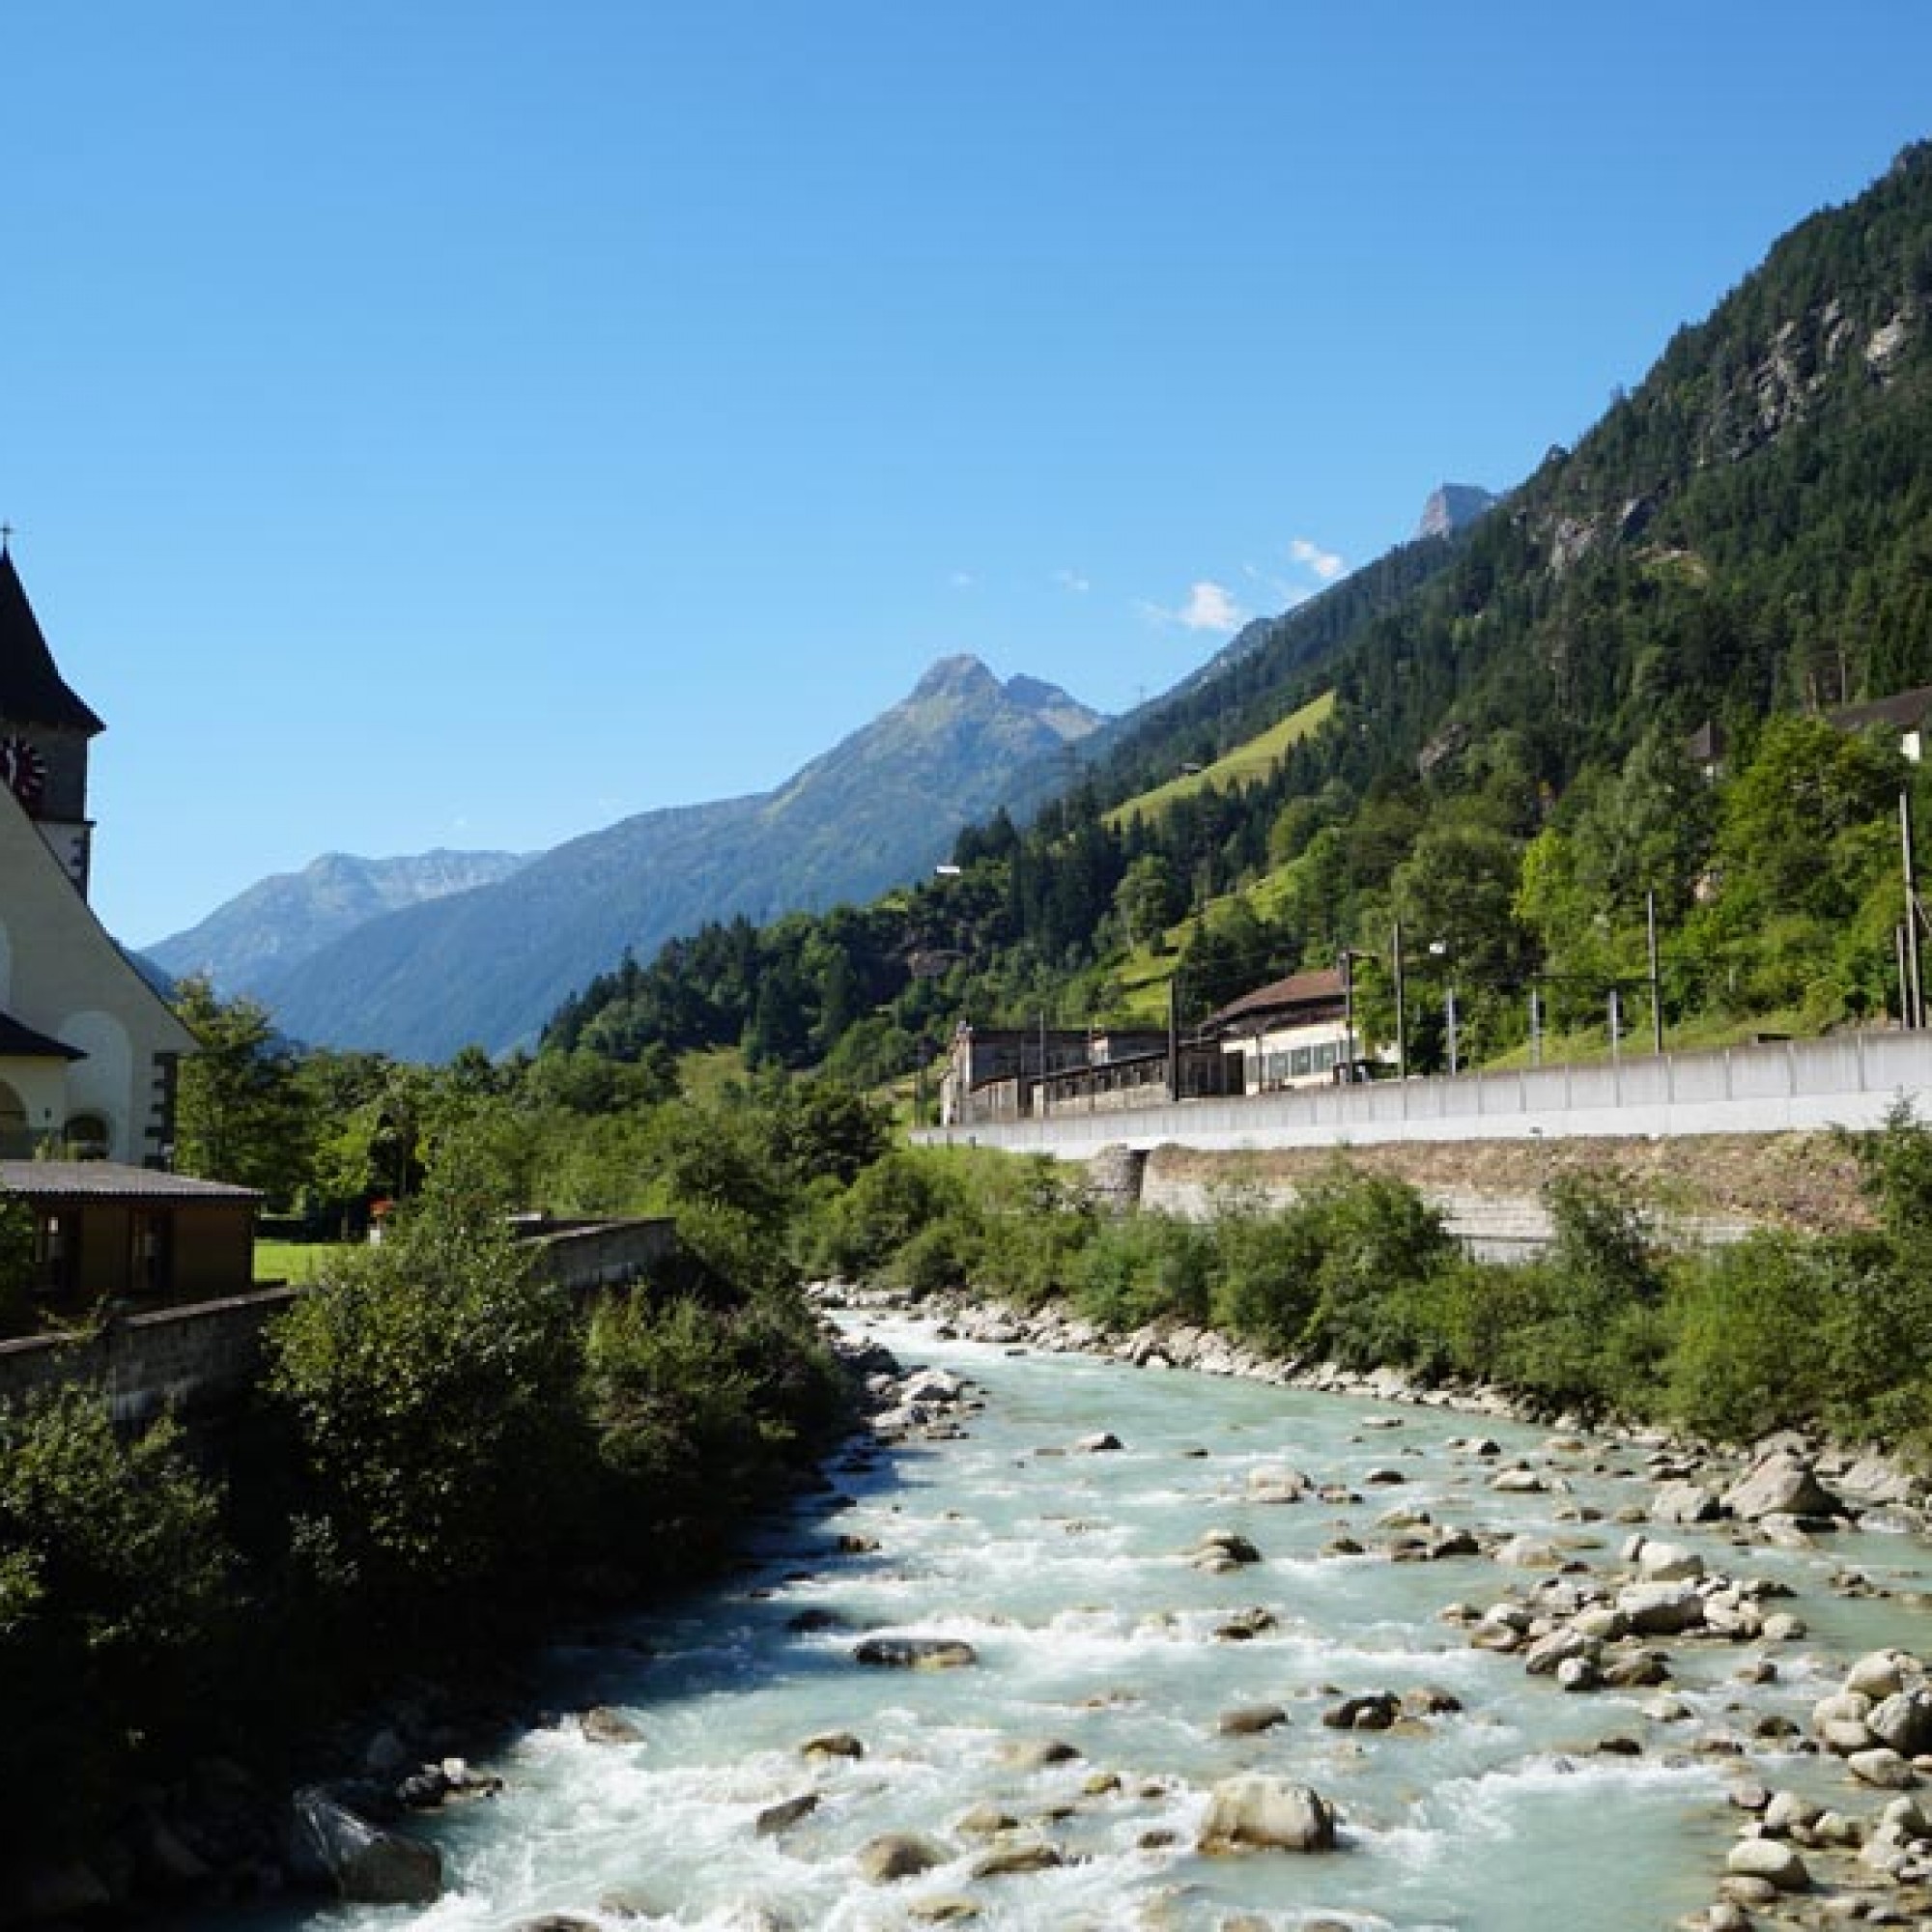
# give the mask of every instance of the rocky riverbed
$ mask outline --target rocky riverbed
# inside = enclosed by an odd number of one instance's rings
[[[1932,1924],[1932,1674],[1920,1652],[1890,1645],[1855,1658],[1799,1721],[1779,1699],[1755,1712],[1749,1690],[1780,1683],[1777,1656],[1810,1637],[1789,1580],[1748,1573],[1752,1549],[1833,1553],[1823,1586],[1840,1598],[1889,1597],[1932,1638],[1932,1598],[1918,1587],[1891,1593],[1856,1564],[1858,1533],[1923,1539],[1932,1523],[1932,1482],[1882,1456],[1785,1434],[1734,1454],[1642,1432],[1583,1433],[1564,1417],[1539,1456],[1505,1458],[1501,1444],[1482,1434],[1449,1437],[1450,1455],[1492,1465],[1492,1493],[1570,1495],[1578,1467],[1628,1484],[1635,1493],[1615,1509],[1557,1503],[1553,1517],[1577,1527],[1612,1521],[1623,1531],[1608,1561],[1603,1535],[1501,1535],[1435,1520],[1431,1511],[1395,1506],[1378,1515],[1377,1553],[1394,1564],[1474,1557],[1509,1574],[1484,1604],[1457,1599],[1438,1613],[1476,1648],[1513,1658],[1567,1694],[1651,1691],[1633,1733],[1598,1739],[1596,1750],[1637,1758],[1658,1741],[1740,1767],[1726,1797],[1740,1819],[1710,1906],[1677,1920],[1683,1927],[1736,1932],[1754,1924]],[[1179,1370],[1516,1420],[1510,1402],[1494,1390],[1417,1388],[1393,1372],[1358,1376],[1327,1364],[1274,1361],[1208,1329],[1165,1321],[1115,1335],[1062,1310],[1028,1311],[958,1296],[919,1306],[937,1333],[1000,1348],[1083,1354],[1154,1371]],[[1453,1698],[1378,1691],[1348,1696],[1321,1717],[1332,1728],[1379,1733],[1461,1709]],[[1697,1710],[1672,1690],[1684,1652],[1740,1649],[1723,1729],[1697,1728]],[[1344,1498],[1298,1468],[1251,1468],[1250,1497],[1271,1504]],[[915,1379],[877,1419],[887,1438],[935,1426],[933,1382]],[[1748,1768],[1756,1751],[1835,1772],[1838,1790],[1783,1788]],[[1260,1560],[1252,1543],[1229,1532],[1208,1532],[1189,1556],[1197,1566],[1226,1569]],[[1717,1529],[1738,1556],[1725,1568],[1665,1532],[1690,1524]],[[893,1294],[824,1284],[820,1299],[837,1308],[902,1309]],[[1317,1793],[1321,1824],[1300,1823],[1277,1841],[1295,1850],[1333,1846],[1333,1816]],[[1262,1732],[1286,1717],[1276,1705],[1227,1713],[1224,1729]],[[1360,1480],[1398,1491],[1408,1476],[1392,1466]],[[1369,1546],[1346,1537],[1325,1546],[1336,1556],[1368,1555]],[[1121,1447],[1111,1434],[1073,1445],[1086,1453]],[[1232,1799],[1217,1787],[1209,1817]],[[1217,1851],[1241,1841],[1223,1832]]]
[[[550,1657],[534,1709],[488,1754],[455,1763],[449,1738],[390,1724],[363,1744],[357,1787],[325,1794],[431,1854],[395,1853],[363,1904],[271,1903],[228,1923],[256,1932],[426,1926],[514,1932],[659,1927],[884,1929],[927,1923],[1254,1932],[1256,1927],[1623,1931],[1635,1927],[1932,1923],[1932,1616],[1924,1487],[1873,1460],[1787,1438],[1728,1459],[1673,1441],[1525,1422],[1479,1391],[1449,1397],[1253,1359],[1202,1330],[1119,1336],[962,1302],[937,1314],[842,1291],[824,1295],[861,1350],[875,1420],[833,1468],[838,1492],[776,1515],[738,1577],[673,1609],[581,1631]]]

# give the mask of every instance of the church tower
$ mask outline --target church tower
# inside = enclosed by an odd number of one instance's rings
[[[105,726],[61,677],[14,564],[4,532],[0,530],[0,781],[19,804],[83,897],[88,890],[92,826],[87,810],[87,771],[90,740]]]

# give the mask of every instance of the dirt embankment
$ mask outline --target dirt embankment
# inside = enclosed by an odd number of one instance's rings
[[[1272,1188],[1296,1186],[1343,1160],[1359,1170],[1397,1177],[1427,1192],[1453,1190],[1500,1197],[1537,1196],[1550,1178],[1567,1169],[1613,1170],[1627,1176],[1639,1196],[1666,1216],[1720,1221],[1735,1220],[1809,1232],[1828,1232],[1871,1224],[1858,1164],[1848,1142],[1827,1131],[1784,1134],[1381,1144],[1348,1148],[1216,1152],[1168,1146],[1155,1151],[1151,1162],[1163,1179],[1206,1185],[1254,1183]]]

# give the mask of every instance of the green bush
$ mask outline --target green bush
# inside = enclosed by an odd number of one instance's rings
[[[764,1500],[791,1475],[804,1449],[818,1445],[845,1413],[844,1380],[822,1339],[803,1316],[762,1298],[726,1312],[682,1296],[659,1307],[635,1295],[605,1302],[591,1321],[585,1349],[585,1389],[607,1490],[605,1514],[626,1524],[626,1554],[645,1570],[673,1576],[716,1555],[738,1526],[745,1509]]]
[[[234,1612],[233,1556],[220,1524],[218,1496],[187,1463],[174,1424],[162,1421],[129,1442],[119,1437],[99,1394],[65,1389],[0,1411],[0,1851],[56,1851],[87,1842],[134,1774],[191,1731],[214,1684]]]
[[[1847,1307],[1864,1291],[1869,1273],[1844,1245],[1766,1231],[1684,1264],[1679,1270],[1668,1309],[1673,1340],[1665,1395],[1671,1416],[1702,1435],[1744,1443],[1777,1429],[1810,1424],[1845,1401],[1837,1374],[1843,1361]]]
[[[310,1487],[301,1538],[319,1581],[366,1616],[415,1616],[451,1592],[540,1574],[544,1553],[565,1530],[560,1505],[583,1450],[578,1385],[579,1344],[569,1302],[559,1290],[533,1277],[528,1251],[515,1245],[494,1205],[436,1182],[384,1244],[351,1255],[291,1308],[270,1331],[269,1391],[294,1420]]]
[[[1427,1353],[1412,1327],[1413,1291],[1455,1261],[1460,1252],[1439,1215],[1413,1186],[1395,1179],[1359,1173],[1341,1166],[1308,1189],[1293,1211],[1310,1219],[1320,1250],[1316,1270],[1316,1295],[1303,1331],[1303,1344],[1314,1352],[1360,1371],[1382,1365],[1415,1366]]]

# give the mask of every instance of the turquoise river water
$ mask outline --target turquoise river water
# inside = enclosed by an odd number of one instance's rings
[[[1677,1644],[1672,1690],[1693,1713],[1667,1722],[1648,1714],[1658,1690],[1568,1695],[1514,1660],[1476,1650],[1439,1612],[1454,1601],[1485,1605],[1533,1577],[1480,1556],[1398,1565],[1378,1552],[1378,1518],[1401,1508],[1477,1530],[1571,1540],[1582,1560],[1607,1566],[1627,1532],[1608,1514],[1650,1495],[1634,1451],[1553,1448],[1544,1432],[1461,1416],[1056,1355],[1013,1354],[882,1321],[869,1328],[903,1359],[968,1374],[987,1397],[962,1439],[905,1447],[863,1470],[834,1470],[850,1506],[813,1503],[764,1540],[727,1585],[550,1657],[547,1690],[558,1710],[615,1705],[642,1731],[639,1744],[591,1744],[569,1719],[525,1732],[493,1762],[505,1791],[423,1822],[444,1850],[451,1886],[434,1908],[283,1910],[249,1919],[250,1932],[514,1932],[548,1914],[612,1928],[893,1928],[922,1924],[944,1899],[971,1898],[982,1928],[1467,1928],[1467,1932],[1634,1932],[1709,1903],[1738,1819],[1724,1799],[1741,1761],[1689,1748],[1715,1731],[1744,1737],[1766,1711],[1803,1719],[1857,1653],[1886,1644],[1932,1651],[1932,1616],[1900,1602],[1846,1600],[1826,1582],[1846,1562],[1885,1585],[1924,1588],[1932,1564],[1918,1541],[1870,1526],[1807,1553],[1738,1548],[1719,1531],[1667,1530],[1731,1575],[1775,1576],[1791,1584],[1808,1634],[1777,1648]],[[1341,1810],[1341,1846],[1327,1855],[1199,1858],[1192,1843],[1213,1781],[1249,1770],[1310,1782]],[[1430,1686],[1463,1706],[1410,1731],[1342,1732],[1320,1723],[1339,1696]],[[1051,1870],[973,1879],[985,1841],[954,1829],[971,1806],[1007,1811],[1065,1855]],[[971,1668],[918,1674],[858,1667],[852,1644],[868,1632],[963,1637],[980,1653]],[[869,1838],[902,1830],[935,1837],[951,1861],[890,1886],[862,1879],[854,1856]],[[1481,1432],[1569,1488],[1505,1495],[1458,1439]],[[1249,1500],[1249,1471],[1285,1463],[1361,1500],[1271,1505]],[[1849,1799],[1835,1766],[1753,1746],[1751,1776]],[[1202,1575],[1183,1555],[1205,1529],[1242,1531],[1264,1561],[1225,1576]],[[1233,1706],[1280,1704],[1288,1721],[1259,1736],[1223,1736],[1216,1719]],[[758,1836],[759,1810],[810,1791],[817,1808],[788,1831]],[[862,1758],[806,1761],[802,1742],[837,1729],[863,1741]],[[1246,1642],[1213,1634],[1235,1614],[1261,1605],[1276,1622]],[[1028,1770],[1012,1748],[1049,1739],[1078,1756]],[[1101,1429],[1120,1436],[1119,1454],[1054,1453]],[[1775,1654],[1777,1682],[1745,1689],[1739,1665]],[[1610,1735],[1638,1741],[1641,1756],[1599,1754]],[[837,1628],[796,1629],[804,1611],[831,1612]],[[839,1537],[875,1540],[876,1549],[840,1554]],[[1344,1536],[1370,1553],[1322,1554]]]

